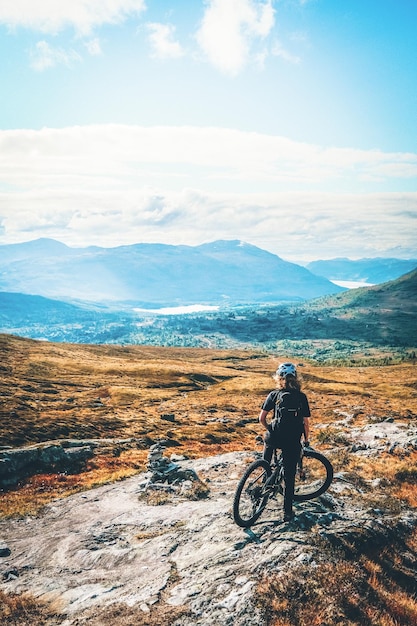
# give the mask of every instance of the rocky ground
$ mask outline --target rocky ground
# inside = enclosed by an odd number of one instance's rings
[[[417,524],[417,511],[402,508],[395,511],[372,507],[360,494],[361,490],[342,472],[337,472],[330,490],[317,500],[296,505],[296,519],[289,523],[282,523],[282,501],[271,501],[259,522],[246,532],[234,524],[231,511],[233,496],[239,478],[254,453],[235,452],[198,460],[180,460],[181,469],[192,469],[210,490],[206,498],[191,500],[184,489],[173,491],[166,485],[152,492],[160,497],[152,501],[145,491],[150,472],[53,502],[39,516],[0,521],[0,536],[3,540],[0,563],[1,589],[9,593],[29,593],[51,605],[57,615],[47,623],[68,626],[143,623],[182,626],[258,626],[265,623],[260,608],[255,601],[257,583],[265,572],[282,572],[298,563],[314,563],[318,556],[317,536],[335,543],[343,538],[387,542],[391,533],[405,532]],[[385,429],[392,440],[394,425],[388,424],[371,433],[372,426],[360,434],[362,443],[352,454],[370,453],[382,443],[381,432]],[[396,436],[400,445],[414,446],[412,434],[406,437],[404,428],[396,426]],[[138,622],[127,621],[136,615]]]

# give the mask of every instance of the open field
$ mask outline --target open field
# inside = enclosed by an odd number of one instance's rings
[[[271,355],[261,351],[134,346],[58,344],[0,335],[1,368],[0,391],[0,446],[22,446],[59,439],[114,439],[90,460],[82,473],[38,474],[1,493],[1,517],[14,518],[30,513],[33,519],[44,519],[36,515],[47,502],[105,483],[116,481],[145,469],[150,444],[162,440],[167,447],[166,455],[175,452],[194,459],[227,452],[254,449],[254,437],[262,432],[257,420],[261,402],[274,383],[271,377],[278,363],[291,354]],[[408,445],[417,426],[417,366],[411,363],[364,366],[359,356],[349,366],[333,366],[296,358],[312,411],[312,444],[331,459],[336,473],[351,486],[349,506],[380,519],[395,520],[417,506],[417,446]],[[410,528],[395,533],[389,546],[383,538],[361,544],[361,528],[355,524],[349,534],[334,535],[339,543],[334,546],[318,533],[301,533],[309,551],[318,549],[315,569],[303,561],[281,574],[276,570],[267,572],[257,583],[257,606],[265,617],[265,626],[289,626],[311,623],[385,626],[414,624],[417,614],[415,578],[416,566],[416,532]],[[18,625],[36,623],[51,626],[62,622],[55,607],[31,595],[0,592],[0,617]],[[136,606],[123,608],[117,616],[127,624],[168,625],[180,616],[161,601],[148,615]],[[390,432],[408,435],[407,444],[390,450]],[[113,623],[113,617],[106,607],[106,619],[100,614],[91,620],[91,626]],[[372,441],[371,449],[355,452],[354,441]],[[126,450],[117,440],[134,438],[135,444]],[[371,452],[380,439],[388,442],[377,454]]]
[[[2,335],[0,341],[2,378],[0,382],[1,414],[0,445],[16,447],[54,439],[135,438],[138,442],[134,449],[120,451],[116,446],[91,460],[86,471],[78,475],[38,475],[2,495],[3,514],[20,513],[49,501],[52,497],[126,476],[145,468],[149,445],[162,440],[170,450],[192,457],[207,456],[229,451],[253,449],[255,436],[261,432],[257,419],[261,402],[274,384],[271,376],[280,360],[292,356],[287,354],[272,356],[262,352],[137,346],[55,344]],[[417,420],[417,366],[410,364],[363,367],[333,367],[302,360],[299,368],[312,410],[312,443],[322,449],[342,446],[347,428],[335,424],[345,413],[355,416],[352,425],[358,427],[389,418],[409,423]],[[394,474],[403,461],[390,459]],[[364,471],[371,474],[375,462],[365,464]]]

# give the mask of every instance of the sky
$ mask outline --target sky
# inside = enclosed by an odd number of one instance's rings
[[[108,247],[144,242],[195,245],[219,239],[241,239],[296,263],[318,259],[380,257],[417,258],[417,0],[70,0],[0,0],[0,246],[49,236],[73,247],[93,245]]]

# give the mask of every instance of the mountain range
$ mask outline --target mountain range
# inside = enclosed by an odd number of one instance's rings
[[[378,284],[393,280],[411,271],[417,267],[417,259],[410,259],[406,260],[393,258],[365,258],[356,260],[352,260],[347,258],[337,258],[329,260],[318,260],[310,262],[306,266],[311,272],[317,275],[325,277],[333,281],[352,281],[372,284]]]
[[[205,346],[230,348],[246,346],[259,346],[275,350],[277,341],[300,341],[306,347],[309,341],[356,342],[415,349],[417,333],[417,269],[396,279],[379,285],[344,291],[324,278],[318,278],[307,270],[248,244],[221,241],[196,247],[143,244],[110,249],[94,248],[72,249],[56,241],[43,239],[28,243],[0,247],[0,287],[10,291],[0,290],[0,332],[49,341],[97,344],[148,344],[168,346]],[[173,316],[166,313],[163,307],[196,303],[220,305],[209,310]],[[43,292],[52,296],[35,295]],[[156,315],[151,309],[160,309]]]
[[[52,239],[39,239],[30,242],[0,246],[0,290],[4,292],[16,292],[58,299],[98,302],[128,302],[145,308],[197,304],[236,304],[261,302],[301,301],[344,290],[324,277],[317,276],[302,266],[288,262],[273,254],[252,245],[239,241],[218,241],[198,246],[151,244],[138,244],[109,248],[92,247],[72,248]]]
[[[139,311],[126,304],[70,303],[25,294],[0,292],[0,332],[38,339],[61,342],[96,344],[146,344],[164,346],[230,348],[254,346],[276,351],[278,341],[291,342],[291,351],[297,350],[299,354],[316,358],[335,358],[333,344],[337,345],[337,358],[351,354],[353,342],[376,346],[396,346],[400,351],[409,350],[410,354],[416,351],[417,323],[417,269],[395,280],[377,286],[355,289],[307,301],[263,305],[255,303],[233,307],[221,307],[216,310],[173,315],[148,311]]]

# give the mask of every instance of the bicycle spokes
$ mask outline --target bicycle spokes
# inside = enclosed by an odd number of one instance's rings
[[[233,504],[233,514],[235,522],[241,527],[248,528],[259,518],[265,508],[269,498],[279,493],[283,495],[284,478],[283,474],[282,457],[277,460],[277,466],[271,465],[264,459],[260,459],[250,464],[240,480],[237,487]],[[321,495],[330,486],[333,476],[333,469],[329,460],[319,453],[313,450],[309,450],[304,452],[297,469],[295,484],[294,501],[306,501]]]
[[[259,508],[259,504],[266,494],[268,489],[268,485],[266,485],[267,479],[268,477],[265,471],[266,470],[262,470],[251,480],[247,487],[244,491],[244,493],[251,502],[252,510],[254,512]]]
[[[271,489],[266,483],[271,474],[271,470],[269,465],[266,461],[260,460],[251,464],[246,471],[239,482],[234,501],[233,512],[236,523],[244,527],[249,527],[259,517],[266,505]]]
[[[309,453],[304,455],[296,473],[294,500],[305,500],[316,497],[325,491],[328,487],[332,478],[332,469],[330,464],[327,459],[318,453]]]

